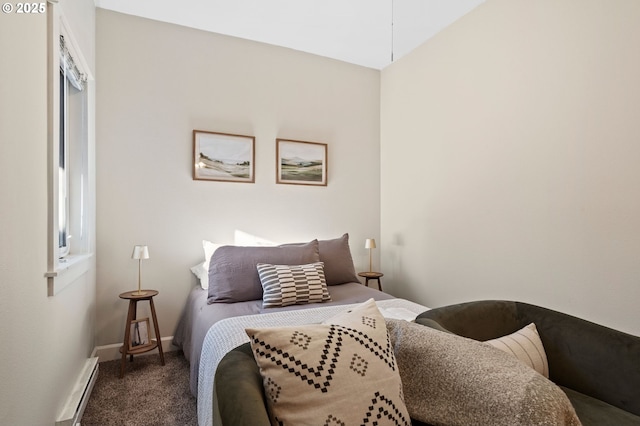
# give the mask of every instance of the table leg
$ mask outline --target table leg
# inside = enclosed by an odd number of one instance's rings
[[[129,345],[130,337],[130,325],[135,317],[136,313],[136,301],[130,300],[128,312],[127,321],[125,325],[125,333],[123,345],[122,350],[122,354],[120,374],[120,378],[123,378],[125,369],[126,359],[127,354]]]
[[[159,328],[155,309],[152,297],[151,299],[149,299],[152,315],[153,322],[154,324],[155,336],[157,341],[157,345],[161,360],[161,363],[164,367],[165,363],[163,352],[160,331],[159,333]]]
[[[133,301],[133,300],[129,302],[133,302],[133,315],[129,323],[130,324],[131,324],[131,321],[135,320],[137,317],[137,300]],[[132,362],[134,357],[133,354],[130,354],[129,357],[129,361]],[[129,325],[128,329],[130,330],[131,326]]]
[[[379,291],[382,291],[381,279],[379,278],[374,277],[370,278],[371,277],[365,277],[365,286],[369,287],[369,280],[376,280],[377,282],[378,287]]]

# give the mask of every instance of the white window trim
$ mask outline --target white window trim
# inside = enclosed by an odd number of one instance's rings
[[[60,11],[56,0],[50,0],[47,6],[48,80],[48,111],[47,115],[48,127],[48,162],[49,166],[48,177],[48,231],[47,270],[44,275],[47,279],[48,296],[53,296],[57,294],[91,269],[93,264],[92,241],[83,241],[83,248],[78,252],[69,254],[63,259],[59,259],[58,234],[58,176],[60,116],[59,108],[60,96],[60,34],[64,36],[65,44],[74,60],[87,76],[87,80],[92,83],[93,78],[90,73],[88,65],[77,44],[69,26]],[[95,226],[91,220],[89,227]],[[93,90],[89,90],[90,97]],[[93,167],[90,161],[89,168]]]

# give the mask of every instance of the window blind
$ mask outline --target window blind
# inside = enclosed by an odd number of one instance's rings
[[[64,36],[60,34],[60,67],[67,78],[76,89],[80,91],[84,90],[87,80],[87,76],[79,70],[65,42]]]

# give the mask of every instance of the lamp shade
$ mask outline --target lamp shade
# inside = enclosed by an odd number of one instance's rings
[[[132,257],[132,259],[137,259],[135,260],[144,259],[148,259],[149,255],[148,246],[144,245],[136,245],[133,250]]]
[[[370,249],[372,249],[376,248],[376,244],[375,239],[366,239],[365,244],[365,248]]]

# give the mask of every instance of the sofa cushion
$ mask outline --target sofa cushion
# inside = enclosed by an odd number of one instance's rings
[[[330,425],[351,424],[410,425],[410,419],[402,398],[402,385],[387,333],[384,318],[378,310],[374,300],[370,300],[330,319],[323,324],[246,330],[257,362],[260,367],[268,406],[273,424],[300,425],[326,424]]]
[[[549,372],[547,357],[541,340],[534,323],[532,323],[509,335],[494,339],[489,340],[485,342],[505,352],[514,356],[526,365],[532,368],[539,373],[548,378]]]
[[[605,402],[565,387],[561,387],[574,407],[577,414],[584,426],[591,425],[604,426],[608,425],[615,426],[640,426],[640,417],[609,404]]]
[[[571,425],[580,425],[578,418],[567,397],[559,387],[513,357],[482,342],[443,332],[414,323],[396,320],[386,320],[389,334],[395,353],[403,385],[406,406],[412,418],[429,424],[463,424],[521,426],[536,424]]]
[[[258,263],[257,267],[263,290],[263,308],[281,307],[298,304],[320,303],[331,299],[326,283],[322,261],[310,264],[300,265],[277,265]]]

